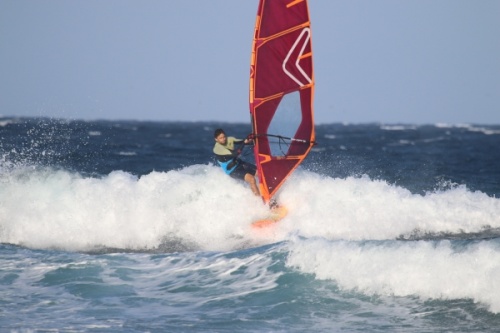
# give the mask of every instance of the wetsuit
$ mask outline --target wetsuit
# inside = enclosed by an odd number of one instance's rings
[[[234,178],[244,180],[245,174],[249,173],[254,176],[256,172],[256,167],[237,158],[238,154],[237,152],[234,152],[235,144],[241,144],[244,140],[237,139],[234,137],[227,137],[226,145],[223,145],[217,142],[215,144],[213,150],[217,162],[225,172]]]

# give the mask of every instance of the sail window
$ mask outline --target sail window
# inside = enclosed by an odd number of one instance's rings
[[[268,129],[270,149],[272,156],[285,156],[288,152],[289,146],[291,142],[289,138],[294,138],[296,132],[302,121],[302,115],[300,103],[300,95],[299,90],[291,93],[284,95],[277,109]],[[283,138],[274,137],[276,136],[279,136]]]

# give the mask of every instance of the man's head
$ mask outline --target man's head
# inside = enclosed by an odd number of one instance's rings
[[[225,133],[222,129],[218,128],[220,129],[216,129],[214,133],[214,137],[215,141],[223,145],[225,145],[227,141],[227,139]]]

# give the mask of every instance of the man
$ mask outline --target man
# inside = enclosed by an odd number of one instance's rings
[[[241,179],[247,182],[250,186],[252,191],[256,196],[260,196],[260,194],[255,180],[256,168],[254,165],[244,162],[238,158],[238,152],[235,152],[235,144],[242,144],[240,143],[248,144],[251,140],[247,139],[243,140],[232,137],[226,137],[225,132],[221,129],[217,129],[214,133],[215,144],[213,150],[218,163],[227,174],[236,179]]]

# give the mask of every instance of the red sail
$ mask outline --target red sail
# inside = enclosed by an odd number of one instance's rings
[[[307,0],[260,0],[256,21],[252,50],[250,74],[250,94],[249,98],[255,144],[254,153],[259,174],[260,190],[263,200],[267,203],[289,176],[308,154],[315,140],[313,113],[313,101],[314,81],[312,57],[310,21]]]

